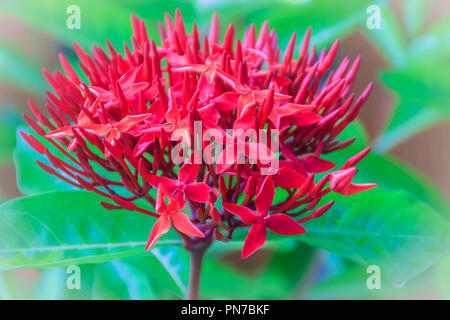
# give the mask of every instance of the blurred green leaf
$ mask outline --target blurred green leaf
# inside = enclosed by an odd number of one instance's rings
[[[122,211],[112,212],[102,208],[99,203],[103,198],[92,193],[83,191],[68,191],[64,192],[52,192],[15,199],[0,205],[0,213],[2,217],[2,223],[0,227],[0,269],[25,268],[34,268],[52,266],[62,266],[75,264],[104,262],[131,255],[142,253],[154,219],[135,212]],[[175,232],[170,232],[158,241],[158,245],[177,244],[181,242]]]
[[[377,154],[375,151],[371,151],[361,162],[357,164],[358,173],[355,178],[357,182],[366,183],[376,183],[383,187],[390,189],[397,189],[407,191],[420,200],[425,202],[433,207],[442,215],[449,216],[450,211],[448,202],[440,190],[433,185],[430,181],[415,170],[398,160],[390,156]],[[369,140],[364,128],[359,121],[355,121],[347,127],[339,137],[343,141],[357,136],[357,140],[347,148],[332,153],[325,156],[325,158],[334,162],[339,166],[343,165],[345,161],[368,146]]]
[[[40,300],[61,300],[64,296],[64,292],[66,288],[66,276],[64,268],[46,268],[41,271],[39,278],[36,285],[34,289],[34,293],[33,298]]]
[[[320,281],[314,285],[308,295],[308,299],[404,299],[423,299],[434,298],[433,294],[436,285],[431,272],[427,272],[417,278],[407,282],[402,286],[398,284],[396,286],[384,277],[384,271],[380,268],[380,288],[370,290],[367,286],[367,280],[372,274],[372,272],[367,272],[367,267],[355,264],[349,264],[345,270],[334,276],[324,280]]]
[[[226,23],[233,22],[239,34],[242,33],[244,28],[252,23],[261,26],[265,19],[269,21],[269,25],[274,28],[279,35],[281,43],[287,43],[292,32],[296,31],[301,36],[310,25],[313,29],[311,42],[319,47],[331,44],[336,39],[344,36],[359,24],[365,21],[366,17],[366,9],[370,4],[374,4],[374,1],[359,0],[353,1],[332,1],[326,0],[304,1],[287,1],[257,0],[245,1],[245,5],[239,0],[232,0],[217,2],[212,2],[199,0],[197,3],[197,8],[199,15],[201,21],[208,21],[213,11],[217,11],[221,19]],[[375,4],[383,6],[385,1],[375,1]]]
[[[290,238],[275,246],[274,242],[270,241],[263,248],[273,247],[273,254],[266,252],[264,253],[270,256],[268,262],[262,265],[256,270],[251,261],[247,260],[240,261],[241,268],[234,267],[230,263],[231,258],[225,259],[223,255],[217,255],[215,250],[209,250],[206,254],[203,269],[201,283],[201,288],[202,298],[215,299],[288,299],[297,288],[300,279],[308,268],[309,262],[314,249],[309,246]],[[239,253],[242,248],[242,243],[238,251]],[[218,244],[219,243],[215,243],[212,249]],[[236,259],[241,259],[236,254]]]
[[[387,129],[374,143],[374,151],[381,153],[385,153],[409,138],[431,127],[444,119],[438,111],[432,108],[423,107],[423,105],[406,101],[403,101],[396,106],[392,112],[393,117],[389,124]]]
[[[77,190],[79,189],[52,175],[48,174],[37,165],[36,160],[38,160],[46,164],[50,165],[50,163],[46,157],[33,149],[22,137],[19,132],[23,131],[30,134],[30,130],[26,127],[19,127],[17,131],[16,142],[16,148],[13,156],[16,169],[16,178],[19,191],[24,194],[34,194],[49,191]],[[67,176],[63,173],[60,173],[64,176]]]
[[[299,238],[312,246],[317,246],[336,253],[365,265],[378,265],[394,282],[403,283],[421,273],[450,254],[450,226],[449,222],[437,214],[433,209],[404,192],[398,191],[387,191],[379,188],[349,197],[338,197],[333,207],[320,218],[303,224],[308,233]]]
[[[450,257],[447,258],[437,265],[436,270],[436,282],[438,283],[440,294],[440,299],[444,299],[449,300],[450,298]]]
[[[386,72],[383,76],[383,80],[390,89],[397,95],[400,102],[398,106],[394,111],[394,116],[385,133],[376,142],[375,146],[378,151],[385,152],[411,136],[435,124],[440,121],[450,118],[450,110],[448,103],[450,96],[450,88],[447,83],[450,76],[449,68],[444,68],[432,60],[427,60],[414,63],[403,69],[390,72]]]
[[[43,90],[44,86],[43,78],[38,67],[30,62],[20,51],[5,43],[1,43],[0,46],[0,80],[6,84],[20,87],[33,92],[39,92]]]
[[[169,246],[171,245],[154,249],[147,253],[125,258],[118,260],[120,263],[136,270],[145,276],[153,291],[153,295],[152,299],[184,298],[187,293],[189,266],[189,255],[187,251],[178,246]],[[131,289],[128,279],[122,278],[128,284],[129,290]]]
[[[13,160],[12,155],[15,145],[16,137],[15,138],[16,127],[24,122],[15,107],[11,105],[2,105],[0,109],[0,165],[6,164],[10,164]]]
[[[122,260],[115,260],[111,262],[117,274],[112,275],[115,277],[119,276],[121,280],[125,283],[129,298],[135,300],[151,299],[155,299],[156,297],[151,284],[148,279],[148,277],[145,273],[138,269],[126,263]]]
[[[423,0],[403,0],[403,9],[406,28],[409,37],[412,38],[416,37],[422,29],[425,19],[428,7],[427,1]]]
[[[33,299],[33,289],[36,283],[33,270],[21,270],[20,273],[15,270],[2,270],[0,273],[0,300]]]
[[[84,48],[90,48],[95,43],[103,47],[107,37],[115,47],[121,48],[124,41],[128,41],[131,36],[131,23],[130,16],[132,12],[146,19],[147,26],[150,36],[159,38],[156,20],[163,20],[163,14],[167,9],[172,15],[178,6],[188,17],[192,15],[192,5],[187,1],[165,1],[159,0],[147,1],[123,1],[95,0],[97,1],[81,0],[43,0],[38,2],[33,0],[25,0],[18,2],[14,0],[5,0],[0,3],[0,8],[4,11],[13,14],[31,26],[47,33],[69,46],[75,41],[79,42]],[[80,29],[68,29],[65,23],[71,14],[67,12],[67,8],[72,5],[77,5],[80,9],[81,24]]]
[[[310,285],[303,281],[307,281],[308,271],[311,271],[310,268],[317,268],[313,261],[316,249],[299,242],[294,246],[286,250],[276,250],[267,266],[260,276],[256,277],[254,285],[261,287],[261,299],[270,299],[279,298],[283,299],[290,298],[292,294],[297,295],[303,290],[303,284]]]
[[[417,38],[413,39],[409,49],[410,53],[410,61],[433,61],[437,67],[440,63],[444,63],[449,60],[450,52],[450,13],[447,13],[431,27],[428,32]],[[430,72],[434,70],[429,70]]]
[[[148,252],[137,255],[101,263],[91,264],[84,264],[80,266],[80,272],[81,288],[71,290],[67,288],[66,282],[70,274],[66,274],[66,268],[60,267],[42,268],[38,281],[34,289],[34,299],[124,299],[141,300],[156,299],[183,298],[185,293],[181,291],[178,285],[179,277],[183,277],[183,291],[186,291],[189,262],[188,253],[176,246],[168,246],[154,249]],[[25,291],[25,287],[18,287],[19,292]],[[163,257],[163,263],[155,256]],[[2,284],[0,277],[0,289]],[[166,264],[170,260],[170,265]],[[12,271],[3,271],[3,273]],[[152,254],[156,252],[160,254]]]
[[[260,288],[254,285],[253,278],[238,272],[223,261],[209,258],[207,252],[202,268],[202,276],[200,284],[200,294],[202,299],[257,299],[261,292],[257,292]]]
[[[448,86],[448,80],[450,77],[450,70],[447,68],[440,67],[433,61],[416,62],[402,69],[384,73],[382,78],[385,83],[390,89],[395,91],[399,95],[401,100],[420,105],[427,108],[433,108],[442,115],[449,116],[450,110],[448,103],[450,96],[450,86]]]
[[[11,278],[11,273],[8,273],[3,271],[1,272],[0,273],[0,300],[11,300],[14,298],[12,281]]]
[[[118,273],[116,267],[110,262],[97,264],[93,267],[94,272],[93,277],[91,299],[98,300],[120,300],[127,299],[129,292],[126,285],[122,280],[123,274]]]
[[[5,0],[0,3],[0,7],[3,11],[13,14],[31,26],[49,34],[69,46],[74,40],[87,47],[91,47],[93,41],[97,42],[99,45],[103,45],[107,36],[116,45],[121,45],[123,40],[129,39],[131,28],[131,24],[129,18],[129,12],[124,11],[122,7],[115,2],[101,0],[97,1],[79,0],[75,2],[71,0],[46,0],[40,1],[26,0],[18,2],[13,0]],[[66,27],[66,22],[70,15],[66,11],[68,7],[75,4],[80,7],[81,29],[70,29]]]
[[[374,147],[380,152],[386,152],[407,139],[441,121],[449,119],[450,111],[448,104],[450,96],[450,89],[448,82],[450,75],[448,68],[442,67],[450,63],[450,48],[449,44],[450,34],[450,20],[448,15],[435,24],[429,32],[419,38],[414,38],[408,50],[408,55],[404,57],[404,63],[396,65],[395,69],[382,73],[382,79],[393,93],[397,101],[386,130],[376,141]]]
[[[389,63],[391,65],[395,67],[401,66],[405,64],[408,56],[407,49],[407,45],[398,20],[395,15],[391,6],[382,6],[380,11],[381,19],[381,29],[371,29],[365,28],[366,33],[375,43],[379,48],[381,53]]]

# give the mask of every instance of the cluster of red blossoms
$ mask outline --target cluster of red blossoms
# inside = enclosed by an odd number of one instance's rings
[[[75,43],[74,48],[80,60],[79,65],[88,81],[83,82],[63,55],[59,56],[64,72],[44,73],[55,93],[47,92],[46,106],[48,117],[29,100],[29,105],[37,121],[24,114],[28,123],[42,139],[22,132],[23,137],[36,151],[47,156],[51,166],[38,161],[41,168],[75,186],[98,193],[112,202],[100,202],[105,208],[137,211],[158,218],[151,231],[146,249],[151,248],[159,238],[173,227],[191,249],[201,244],[209,245],[214,240],[229,241],[237,228],[250,228],[243,247],[242,258],[248,257],[265,243],[267,229],[278,234],[291,235],[304,233],[303,222],[319,217],[331,207],[333,202],[315,209],[324,195],[334,192],[347,196],[372,188],[375,184],[353,184],[352,180],[357,171],[354,166],[370,151],[369,147],[348,160],[341,168],[330,172],[336,165],[319,156],[345,147],[357,138],[342,142],[335,139],[357,115],[371,90],[371,83],[359,98],[350,93],[360,61],[359,56],[353,63],[346,57],[335,70],[330,70],[339,45],[337,40],[329,50],[308,49],[311,30],[306,31],[297,59],[295,54],[296,34],[292,35],[285,53],[281,55],[276,33],[264,23],[258,35],[254,24],[247,30],[243,40],[235,39],[234,27],[230,23],[221,44],[218,17],[214,14],[209,34],[201,34],[194,22],[191,34],[187,33],[181,14],[177,10],[174,20],[166,13],[165,25],[160,24],[161,47],[148,37],[144,22],[132,14],[132,47],[124,46],[124,54],[118,53],[107,40],[108,53],[95,45],[91,57]],[[263,175],[264,164],[259,161],[238,162],[234,154],[232,161],[212,163],[192,163],[189,156],[185,163],[175,164],[171,159],[173,148],[180,143],[193,150],[194,124],[200,120],[206,130],[213,128],[226,135],[225,129],[279,131],[279,167],[272,175]],[[242,151],[247,158],[255,145],[244,138]],[[45,146],[51,144],[63,156],[59,158]],[[145,209],[141,200],[147,201],[155,210]],[[117,179],[112,179],[104,171],[115,173]],[[212,141],[207,141],[202,146],[205,150]],[[152,196],[153,187],[157,190],[156,197]],[[223,159],[224,149],[217,159]],[[314,177],[322,172],[320,180]]]

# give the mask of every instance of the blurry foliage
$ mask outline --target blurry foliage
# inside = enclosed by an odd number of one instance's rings
[[[370,30],[366,32],[380,48],[380,52],[385,56],[391,68],[381,73],[381,79],[397,99],[385,131],[374,144],[375,149],[380,152],[385,152],[419,132],[441,121],[448,121],[450,114],[448,103],[450,99],[450,69],[447,67],[450,61],[450,14],[446,14],[441,20],[435,22],[430,28],[426,29],[423,23],[430,2],[423,0],[415,0],[411,1],[403,1],[405,14],[404,21],[398,21],[388,9],[382,12],[383,22],[382,30]],[[405,26],[407,34],[402,33],[402,22]]]
[[[11,162],[12,158],[12,154],[14,149],[16,145],[15,133],[17,127],[25,122],[18,112],[16,107],[12,105],[1,105],[0,110],[0,165],[7,164]]]
[[[211,13],[218,10],[223,24],[233,22],[239,35],[252,22],[259,27],[267,18],[280,36],[280,45],[284,47],[293,31],[302,34],[309,26],[313,27],[312,43],[319,47],[330,44],[334,39],[344,37],[356,28],[363,29],[390,65],[380,75],[382,83],[396,96],[393,111],[384,131],[374,144],[378,153],[373,152],[359,164],[358,180],[378,182],[380,189],[348,199],[338,196],[336,206],[321,219],[306,225],[309,233],[300,239],[312,245],[336,252],[332,254],[295,240],[272,239],[268,246],[272,251],[268,261],[250,275],[224,262],[224,255],[231,250],[239,250],[242,244],[239,240],[225,245],[217,244],[208,252],[204,267],[201,292],[205,298],[246,298],[253,299],[302,298],[413,298],[436,292],[443,298],[449,298],[449,259],[444,259],[433,269],[410,281],[405,281],[419,274],[448,254],[450,246],[448,218],[449,210],[447,199],[426,179],[402,163],[383,153],[422,130],[449,118],[450,19],[448,15],[427,28],[424,22],[430,3],[424,0],[404,0],[403,16],[397,18],[388,0],[372,1],[365,0],[345,1],[310,0],[301,1],[239,0],[218,1],[156,0],[94,0],[2,0],[0,9],[55,39],[71,60],[76,61],[70,44],[75,40],[88,49],[95,43],[104,47],[106,37],[119,49],[125,39],[128,43],[131,33],[130,12],[147,20],[150,35],[158,39],[157,23],[166,11],[172,13],[179,7],[190,29],[195,19],[202,30],[208,31]],[[37,299],[175,299],[185,297],[188,279],[188,255],[181,247],[172,245],[178,238],[170,234],[160,241],[161,246],[146,254],[141,251],[152,221],[134,213],[106,212],[97,205],[97,196],[83,191],[78,191],[41,171],[34,160],[45,161],[18,136],[15,144],[16,127],[23,123],[15,107],[2,107],[0,117],[0,164],[10,164],[14,145],[18,187],[27,197],[11,201],[1,206],[2,220],[0,243],[9,255],[0,254],[0,268],[13,268],[53,266],[41,269],[37,282],[33,280],[33,271],[0,270],[0,299],[32,298]],[[24,58],[22,53],[7,43],[0,43],[0,82],[41,95],[45,85],[38,66]],[[369,142],[363,126],[357,122],[342,134],[342,138],[358,136],[357,142],[346,149],[331,155],[330,159],[338,164],[365,147]],[[382,281],[382,290],[368,290],[366,286],[366,264],[379,263],[388,271]],[[66,275],[64,265],[80,263],[82,275],[82,290],[68,290],[65,286]],[[366,9],[371,3],[381,6],[382,30],[365,29]],[[80,5],[82,23],[80,31],[66,29],[66,7],[74,4]],[[55,250],[51,255],[44,247],[51,246],[57,247],[63,243],[71,250]],[[28,241],[42,244],[43,248],[29,246],[25,255],[16,248],[26,248]],[[71,200],[76,199],[77,210],[68,210]],[[8,228],[3,219],[13,224],[15,229]],[[90,245],[104,243],[100,248]],[[14,234],[28,235],[26,239]]]

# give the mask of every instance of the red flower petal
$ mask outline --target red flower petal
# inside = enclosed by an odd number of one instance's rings
[[[267,176],[263,181],[259,187],[259,190],[255,200],[255,203],[258,213],[263,216],[267,215],[268,212],[272,204],[275,193],[275,190],[272,179],[272,176]]]
[[[266,241],[266,233],[267,235],[266,227],[264,223],[260,222],[260,223],[255,224],[250,230],[247,235],[244,244],[242,254],[242,258],[244,259],[246,258],[252,254],[262,246],[263,246]]]
[[[237,145],[240,153],[244,154],[247,158],[257,161],[259,161],[264,164],[266,164],[270,162],[275,156],[273,152],[266,145],[262,143],[238,143]]]
[[[237,161],[237,153],[235,149],[235,146],[233,144],[228,146],[224,149],[222,151],[217,158],[216,163],[216,173],[219,174],[223,173],[225,171]]]
[[[177,181],[174,180],[163,176],[158,176],[151,174],[149,174],[146,178],[147,182],[154,186],[154,187],[158,187],[160,183],[161,184],[162,184],[167,191],[168,192],[173,194],[177,187]]]
[[[205,237],[205,235],[190,221],[188,215],[182,212],[175,212],[170,214],[170,218],[175,228],[179,230],[181,232],[185,234],[197,237]]]
[[[240,94],[235,92],[226,92],[214,99],[214,103],[216,108],[221,111],[230,111],[236,109],[236,108],[238,104],[238,100],[240,96]]]
[[[109,132],[111,128],[109,125],[101,124],[86,124],[82,126],[82,128],[91,133],[93,133],[99,136],[104,136]]]
[[[165,192],[163,188],[163,185],[160,183],[157,188],[158,188],[157,192],[156,203],[155,208],[157,212],[165,213],[167,210],[167,206],[165,202],[164,203],[164,198]]]
[[[301,175],[294,170],[286,167],[284,167],[279,169],[277,173],[273,176],[273,180],[276,186],[278,186],[285,189],[296,188],[300,187],[304,182],[306,179]]]
[[[223,202],[223,208],[232,214],[238,216],[244,223],[248,224],[252,224],[256,222],[260,217],[260,216],[250,209],[241,205],[233,204],[234,203]]]
[[[347,189],[350,185],[352,180],[356,173],[356,169],[354,168],[348,168],[350,169],[339,170],[330,174],[330,186],[333,191],[338,192],[344,195],[347,191]]]
[[[303,227],[292,218],[285,214],[271,214],[266,219],[266,224],[268,229],[276,233],[283,235],[293,235],[305,233],[307,231]]]
[[[303,112],[296,114],[289,117],[291,123],[299,127],[303,127],[318,123],[322,118],[321,116],[313,112]]]
[[[320,173],[325,172],[330,170],[336,166],[333,162],[327,160],[321,159],[320,158],[313,155],[310,155],[303,158],[302,162],[305,168],[308,172],[315,173]]]
[[[369,183],[363,184],[352,184],[354,183],[350,184],[346,191],[344,193],[340,193],[343,195],[348,196],[361,192],[369,190],[376,187],[378,185],[376,184]]]
[[[146,246],[145,250],[148,251],[156,242],[160,237],[161,236],[169,231],[170,227],[170,223],[169,219],[167,215],[161,215],[161,217],[157,220],[153,226],[148,240]]]
[[[153,133],[144,133],[139,139],[139,141],[137,142],[132,154],[132,156],[136,158],[146,151],[149,146],[155,141],[156,135]]]
[[[179,170],[178,176],[178,180],[183,183],[188,184],[193,183],[196,179],[198,174],[199,166],[198,164],[184,164]]]
[[[51,131],[44,136],[47,138],[63,138],[69,136],[73,136],[72,128],[74,128],[71,126],[67,126],[69,127],[65,127],[61,128]]]
[[[218,192],[214,189],[213,189],[206,184],[202,182],[197,182],[199,183],[193,183],[186,186],[184,190],[186,194],[186,197],[191,200],[202,203],[206,203],[209,202],[209,192],[212,191],[218,196]]]
[[[143,114],[139,115],[127,116],[115,125],[117,129],[121,132],[127,132],[130,128],[134,126],[140,122],[150,117],[152,115],[150,114]]]

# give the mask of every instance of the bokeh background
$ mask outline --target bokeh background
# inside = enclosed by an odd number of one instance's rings
[[[0,202],[22,195],[16,185],[13,152],[16,146],[16,128],[24,124],[21,114],[26,111],[26,100],[29,96],[42,107],[45,91],[50,89],[41,72],[41,67],[51,71],[59,67],[57,54],[62,52],[72,60],[76,61],[71,45],[76,40],[83,48],[91,48],[94,42],[104,48],[107,37],[117,48],[130,39],[131,31],[130,16],[131,12],[146,20],[150,36],[157,38],[157,23],[166,11],[173,14],[176,8],[180,8],[189,29],[196,20],[201,30],[207,31],[212,13],[217,10],[223,26],[233,21],[239,36],[252,21],[259,27],[266,19],[279,34],[281,47],[285,47],[293,30],[302,35],[309,26],[313,27],[312,42],[319,48],[330,45],[336,38],[342,39],[337,61],[349,56],[351,60],[361,53],[362,61],[356,82],[355,92],[360,94],[369,81],[376,81],[371,97],[360,114],[359,136],[373,146],[373,154],[379,161],[360,165],[361,174],[387,187],[405,189],[418,198],[428,202],[443,215],[449,217],[448,202],[450,194],[450,106],[450,2],[446,0],[370,0],[335,1],[317,0],[220,0],[175,1],[169,0],[0,0]],[[450,260],[444,261],[406,284],[383,283],[381,290],[367,290],[365,268],[325,251],[299,244],[280,250],[265,250],[244,262],[237,259],[238,253],[232,252],[206,264],[205,273],[221,270],[220,277],[204,278],[203,292],[208,297],[289,299],[306,298],[332,299],[391,298],[411,299],[422,298],[450,299]],[[121,280],[112,281],[115,263],[104,263],[94,267],[84,266],[83,289],[76,292],[65,289],[65,269],[6,271],[0,273],[0,298],[29,298],[46,299],[69,298],[140,298],[137,292],[129,288],[135,274],[121,274]],[[66,28],[67,8],[74,3],[81,8],[81,28],[72,30]],[[367,8],[372,5],[380,7],[381,28],[369,30]],[[183,283],[187,267],[179,263],[176,271],[180,276],[169,280],[179,285]],[[152,286],[166,287],[166,281]],[[227,291],[236,293],[227,297]]]

